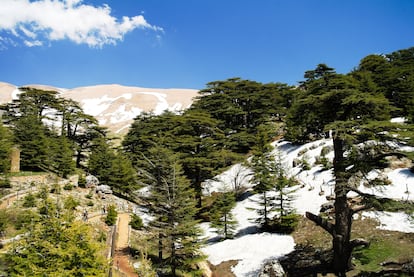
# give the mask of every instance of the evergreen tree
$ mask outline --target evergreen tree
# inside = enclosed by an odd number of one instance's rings
[[[92,147],[92,151],[89,158],[88,165],[88,171],[97,177],[102,184],[109,185],[115,191],[121,193],[129,193],[138,187],[137,174],[130,161],[126,158],[122,152],[117,152],[110,146],[105,138],[101,137],[94,140],[94,144]]]
[[[276,214],[273,220],[272,225],[272,229],[279,232],[286,233],[291,233],[297,225],[299,219],[295,212],[294,208],[292,207],[292,203],[295,198],[293,194],[297,191],[291,188],[299,183],[292,177],[287,177],[286,171],[283,167],[282,159],[280,155],[274,155],[275,163],[273,164],[275,167],[272,172],[274,180],[274,186],[273,188],[276,193],[273,210],[274,210]]]
[[[236,198],[234,193],[230,192],[231,193],[223,193],[219,194],[212,205],[210,212],[211,226],[217,230],[216,232],[224,237],[224,239],[233,238],[237,222],[234,217],[231,211],[236,205]]]
[[[5,173],[9,171],[10,167],[10,156],[13,143],[12,134],[6,127],[4,127],[2,122],[0,120],[0,173]]]
[[[17,121],[13,129],[16,144],[19,145],[21,152],[21,168],[25,170],[32,170],[37,171],[42,170],[48,167],[49,155],[48,149],[50,140],[47,135],[47,130],[35,117],[31,116],[26,117],[22,118]]]
[[[108,208],[107,215],[105,219],[105,223],[110,226],[112,226],[116,224],[118,216],[118,214],[114,205],[110,205]]]
[[[8,251],[6,255],[7,271],[10,276],[107,276],[108,264],[105,257],[100,253],[100,249],[106,246],[97,241],[95,230],[90,226],[73,220],[73,210],[66,210],[66,215],[61,213],[56,205],[49,200],[45,199],[44,204],[44,210],[45,211],[38,222],[33,222],[29,232],[19,240],[13,243],[12,247]]]
[[[191,111],[186,113],[182,116],[176,118],[175,128],[170,132],[175,139],[171,143],[173,152],[179,153],[181,163],[183,167],[185,176],[190,180],[192,186],[196,193],[197,203],[197,207],[201,209],[202,203],[202,184],[205,180],[213,178],[217,174],[217,169],[224,166],[222,158],[215,154],[219,151],[223,154],[222,150],[223,133],[217,128],[218,122],[210,117],[209,114]]]
[[[350,75],[337,74],[330,68],[324,65],[320,65],[313,71],[308,71],[306,75],[308,79],[303,82],[303,88],[300,98],[294,103],[287,121],[288,131],[287,136],[297,142],[302,142],[326,136],[331,131],[334,150],[333,171],[335,178],[335,223],[330,222],[319,216],[308,212],[306,216],[324,229],[332,236],[333,250],[333,260],[329,270],[340,276],[345,276],[347,271],[352,267],[351,259],[353,247],[366,244],[364,240],[351,240],[351,231],[353,214],[370,206],[356,207],[351,207],[347,200],[347,193],[357,190],[348,184],[355,172],[363,169],[348,154],[353,145],[360,145],[369,140],[382,141],[387,140],[403,140],[402,136],[396,135],[395,130],[408,128],[402,125],[396,126],[389,122],[391,107],[383,94],[375,91],[361,91],[360,87],[367,87],[365,82],[363,86],[359,86],[358,80]],[[388,155],[392,154],[388,149],[380,152],[376,151],[372,160],[375,161]],[[353,170],[345,170],[350,166],[354,166]],[[364,199],[367,195],[360,194]]]
[[[194,199],[194,191],[192,190],[188,181],[182,174],[182,170],[177,157],[169,150],[158,147],[149,150],[150,155],[147,161],[150,165],[150,169],[147,173],[146,178],[150,187],[151,195],[148,200],[151,202],[150,211],[154,218],[150,225],[153,230],[159,233],[160,254],[160,258],[163,259],[162,251],[169,253],[166,261],[170,268],[171,276],[177,276],[178,272],[190,274],[198,277],[201,273],[196,268],[195,264],[203,259],[200,250],[201,244],[200,239],[201,231],[197,224],[199,223],[194,218],[197,212]]]
[[[219,120],[219,128],[224,131],[226,138],[226,146],[233,151],[241,153],[247,153],[255,143],[255,136],[258,126],[270,120],[282,120],[291,104],[293,96],[293,88],[281,83],[262,84],[254,81],[244,80],[237,78],[233,78],[222,81],[215,81],[208,83],[206,88],[200,91],[200,95],[195,103],[193,103],[191,110],[203,111],[210,114],[212,118]]]
[[[263,124],[257,134],[256,144],[253,150],[253,156],[249,165],[253,173],[253,177],[252,180],[255,184],[254,190],[261,195],[259,202],[260,207],[257,211],[258,215],[257,221],[263,229],[268,229],[270,225],[270,216],[273,211],[274,203],[273,204],[274,196],[268,191],[271,191],[274,185],[274,177],[273,170],[276,168],[274,159],[272,155],[272,146],[268,142],[268,129],[267,131]]]
[[[50,153],[48,159],[49,169],[56,173],[61,177],[66,178],[70,174],[74,172],[75,168],[75,162],[73,158],[73,148],[72,148],[69,140],[63,136],[58,137],[53,137],[49,138],[49,148],[48,152]]]

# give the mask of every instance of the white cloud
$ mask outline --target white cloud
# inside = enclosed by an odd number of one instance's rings
[[[144,29],[162,32],[162,28],[149,24],[141,14],[133,17],[123,16],[121,20],[111,15],[111,9],[108,5],[98,6],[83,4],[83,0],[39,0],[35,1],[23,0],[1,0],[0,11],[0,32],[5,32],[17,39],[21,39],[25,45],[32,47],[42,45],[45,41],[70,40],[78,44],[86,44],[90,47],[101,47],[106,44],[115,44],[119,41],[123,40],[125,34],[136,29]]]

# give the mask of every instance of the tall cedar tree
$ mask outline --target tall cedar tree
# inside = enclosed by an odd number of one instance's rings
[[[113,190],[119,193],[129,193],[138,188],[137,174],[130,161],[123,153],[112,148],[107,139],[103,137],[92,140],[90,157],[88,161],[88,171],[99,179],[101,184],[109,185]]]
[[[58,144],[62,136],[67,138],[73,143],[70,143],[70,152],[64,154],[71,156],[76,149],[76,167],[82,167],[81,163],[87,156],[83,153],[90,150],[90,142],[93,138],[104,136],[106,132],[103,128],[99,127],[96,119],[91,116],[84,113],[79,104],[72,100],[62,99],[58,97],[58,92],[23,87],[18,89],[22,91],[17,98],[11,102],[0,106],[0,109],[4,111],[3,121],[12,129],[15,136],[16,144],[20,145],[22,154],[22,168],[38,170],[41,169],[54,171],[56,162],[50,159],[54,156],[48,148],[53,149],[53,144]],[[68,172],[59,172],[60,174],[64,175]]]
[[[13,141],[12,134],[9,129],[5,127],[1,121],[0,122],[0,174],[2,173],[6,173],[9,171],[10,167],[10,158],[11,150],[13,145]]]
[[[202,112],[188,111],[181,116],[177,116],[175,126],[171,134],[175,138],[172,144],[173,151],[179,154],[181,164],[182,164],[185,176],[190,180],[192,188],[196,191],[197,207],[201,209],[202,203],[202,184],[205,180],[213,178],[216,174],[218,169],[230,165],[225,163],[226,157],[230,157],[224,151],[222,147],[224,137],[221,130],[217,129],[218,121],[212,118],[209,114]]]
[[[270,217],[273,210],[274,203],[273,202],[273,196],[268,193],[274,186],[273,171],[275,167],[275,161],[272,152],[272,147],[269,143],[269,134],[264,125],[261,126],[256,137],[256,144],[253,150],[253,156],[249,165],[253,173],[253,177],[252,180],[255,184],[254,190],[260,194],[259,206],[261,207],[257,210],[258,216],[257,221],[263,229],[269,229],[270,223]]]
[[[293,194],[297,191],[291,188],[297,184],[293,177],[288,177],[285,169],[283,166],[283,162],[280,153],[278,153],[273,156],[274,161],[273,165],[275,166],[272,171],[274,185],[273,188],[276,192],[275,203],[274,211],[276,212],[275,221],[273,226],[275,230],[283,232],[288,232],[292,231],[296,225],[297,221],[297,216],[293,207],[292,208],[292,203],[295,198]]]
[[[210,114],[212,118],[219,120],[219,128],[224,131],[227,139],[226,146],[233,151],[241,153],[247,153],[255,143],[255,138],[256,128],[270,119],[279,120],[285,116],[287,110],[290,106],[293,95],[293,89],[285,84],[278,83],[262,84],[254,81],[244,80],[237,78],[233,78],[222,81],[216,81],[208,83],[206,88],[200,91],[200,95],[191,108],[193,110],[203,111]]]
[[[392,134],[393,127],[404,128],[404,126],[393,126],[389,121],[391,108],[388,101],[381,93],[374,90],[361,92],[358,80],[350,76],[338,74],[331,68],[321,63],[315,70],[307,71],[305,75],[306,80],[302,83],[300,97],[293,106],[287,120],[288,131],[287,137],[297,142],[302,142],[327,136],[331,131],[334,149],[333,171],[335,176],[335,223],[330,222],[317,215],[307,212],[306,216],[324,229],[332,236],[333,250],[333,259],[328,270],[333,272],[340,276],[345,276],[347,271],[352,268],[352,251],[356,246],[367,244],[362,240],[351,240],[351,233],[353,214],[370,206],[351,207],[347,200],[347,192],[356,190],[348,183],[354,173],[362,169],[355,167],[359,165],[346,154],[353,146],[371,140],[385,140],[385,134]],[[385,150],[384,152],[375,152],[372,163],[385,157],[390,152]],[[390,136],[386,139],[395,140],[399,138]],[[350,165],[354,166],[354,170],[346,170]],[[366,88],[366,81],[362,87]]]
[[[413,123],[414,117],[414,47],[409,48],[396,51],[390,54],[382,55],[369,55],[361,60],[359,66],[351,73],[357,77],[363,74],[370,82],[376,86],[378,90],[386,96],[394,106],[398,108],[397,110],[393,111],[393,116],[399,116],[408,117]]]
[[[201,207],[202,195],[202,182],[215,176],[218,169],[228,166],[235,160],[239,158],[223,146],[225,138],[222,131],[217,128],[218,124],[217,120],[213,119],[208,113],[195,111],[188,111],[181,115],[176,115],[169,112],[156,116],[151,114],[144,114],[136,118],[123,142],[124,151],[128,154],[136,167],[145,167],[146,165],[142,157],[149,155],[148,150],[157,145],[162,145],[167,148],[178,154],[186,177],[190,180],[191,185],[196,192],[197,202],[198,207]]]
[[[201,272],[197,270],[196,263],[200,262],[204,258],[200,251],[201,243],[200,239],[201,231],[195,218],[197,211],[194,195],[194,191],[190,186],[189,182],[183,175],[181,167],[178,161],[178,157],[168,150],[160,147],[156,147],[149,150],[149,156],[146,158],[149,165],[145,178],[150,187],[150,211],[154,219],[150,224],[151,227],[154,231],[159,233],[160,257],[163,260],[163,252],[167,253],[166,261],[170,268],[171,276],[177,276],[178,272],[190,274],[193,276],[201,276]]]

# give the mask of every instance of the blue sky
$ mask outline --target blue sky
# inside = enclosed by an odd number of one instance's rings
[[[115,84],[160,88],[187,88],[202,89],[210,81],[239,77],[265,83],[280,82],[293,85],[302,80],[304,71],[316,68],[317,63],[325,63],[334,68],[340,73],[347,73],[355,67],[365,55],[388,53],[414,46],[414,1],[410,0],[178,0],[36,0],[1,0],[0,11],[0,80],[20,86],[27,84],[44,84],[67,88],[100,84]]]

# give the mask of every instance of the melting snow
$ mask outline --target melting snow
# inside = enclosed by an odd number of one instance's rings
[[[224,261],[233,260],[240,260],[232,270],[237,277],[245,277],[256,276],[263,263],[270,259],[282,256],[292,251],[295,245],[292,236],[264,233],[257,233],[257,225],[253,222],[257,215],[253,208],[257,205],[253,200],[258,196],[254,195],[237,203],[233,213],[238,222],[235,239],[216,242],[218,237],[208,223],[203,223],[202,227],[205,231],[206,238],[212,241],[203,250],[208,256],[210,262],[216,265]],[[319,156],[324,146],[332,146],[332,142],[329,138],[300,146],[294,145],[286,141],[278,141],[274,143],[275,148],[274,154],[281,158],[287,174],[298,179],[301,183],[296,189],[296,198],[293,205],[299,214],[303,214],[307,211],[318,213],[322,204],[327,202],[326,196],[333,194],[334,180],[332,170],[322,170],[321,165],[315,165],[315,158]],[[373,189],[361,186],[360,189],[384,197],[414,200],[414,175],[406,168],[385,171],[386,175],[392,184]],[[233,189],[235,184],[243,185],[247,189],[251,189],[251,171],[240,164],[233,166],[227,171],[204,184],[204,193],[209,194],[215,191],[224,191]],[[405,213],[377,212],[363,212],[363,216],[377,219],[381,225],[377,228],[406,232],[414,232],[414,219]],[[306,171],[295,165],[294,161],[303,157],[309,162],[311,169]],[[332,150],[326,157],[332,161],[333,155]],[[372,179],[379,173],[372,172]]]
[[[384,230],[396,231],[408,233],[414,233],[414,215],[410,216],[405,213],[401,212],[387,212],[371,211],[361,213],[363,217],[372,218],[378,220],[380,224],[377,228]]]

